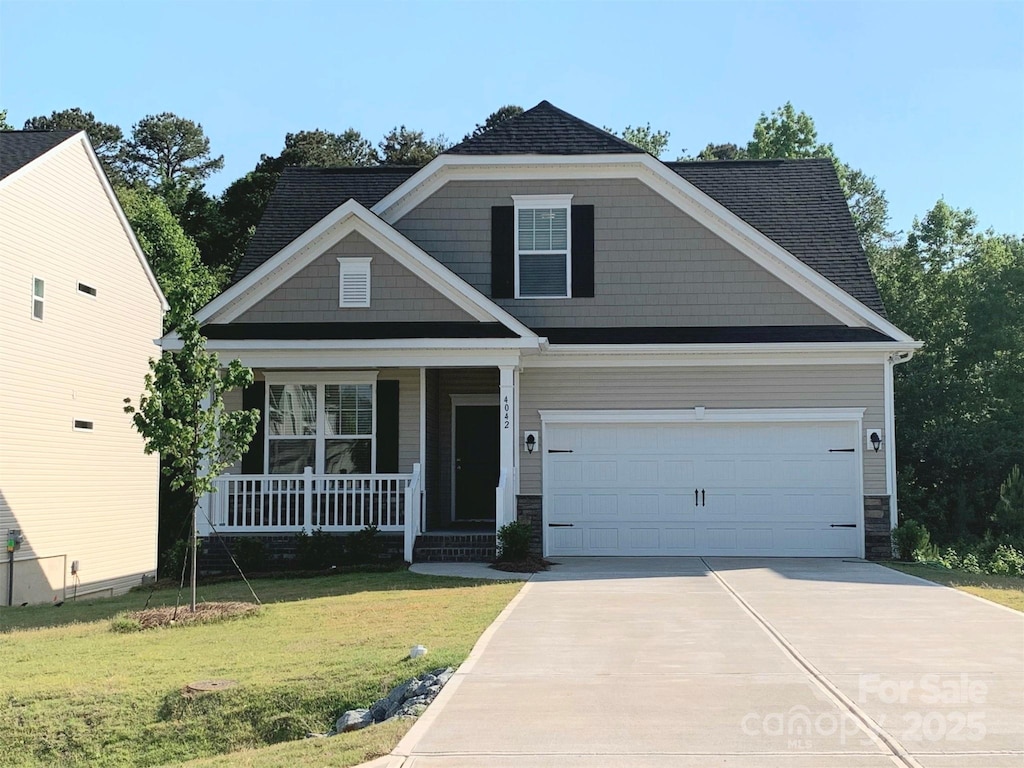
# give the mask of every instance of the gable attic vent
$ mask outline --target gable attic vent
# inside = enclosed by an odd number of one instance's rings
[[[339,266],[339,306],[343,308],[364,307],[370,307],[370,269],[371,257],[363,258],[338,258]]]

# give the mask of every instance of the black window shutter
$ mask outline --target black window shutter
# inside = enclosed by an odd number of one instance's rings
[[[244,410],[258,409],[260,416],[255,434],[246,453],[241,458],[241,468],[243,474],[264,474],[265,399],[265,382],[257,381],[243,389],[242,404]]]
[[[514,294],[514,206],[494,206],[491,210],[491,298],[512,298]]]
[[[377,403],[376,424],[376,471],[380,473],[397,473],[399,461],[399,382],[394,380],[377,381],[376,392]]]
[[[594,297],[594,205],[573,205],[571,212],[572,246],[572,298]]]

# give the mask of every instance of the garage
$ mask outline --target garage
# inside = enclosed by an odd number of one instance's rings
[[[862,555],[864,546],[860,430],[861,409],[745,411],[695,411],[679,412],[612,412],[590,411],[542,412],[544,435],[543,495],[545,552],[553,556],[638,556],[679,555],[836,557]]]

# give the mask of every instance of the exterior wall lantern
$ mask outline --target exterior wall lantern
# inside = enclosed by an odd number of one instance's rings
[[[524,440],[524,446],[527,453],[532,454],[536,449],[538,441],[538,437],[536,432],[530,431],[525,433]]]
[[[881,429],[874,428],[866,430],[866,441],[870,446],[877,454],[880,450],[882,443],[882,433]]]

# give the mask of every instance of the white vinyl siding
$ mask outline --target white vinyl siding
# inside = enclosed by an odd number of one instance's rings
[[[571,273],[571,195],[553,195],[533,197],[515,197],[515,269],[516,297],[521,298],[566,298],[570,296]]]
[[[371,288],[371,258],[339,258],[339,307],[344,308],[365,308],[370,306]]]

